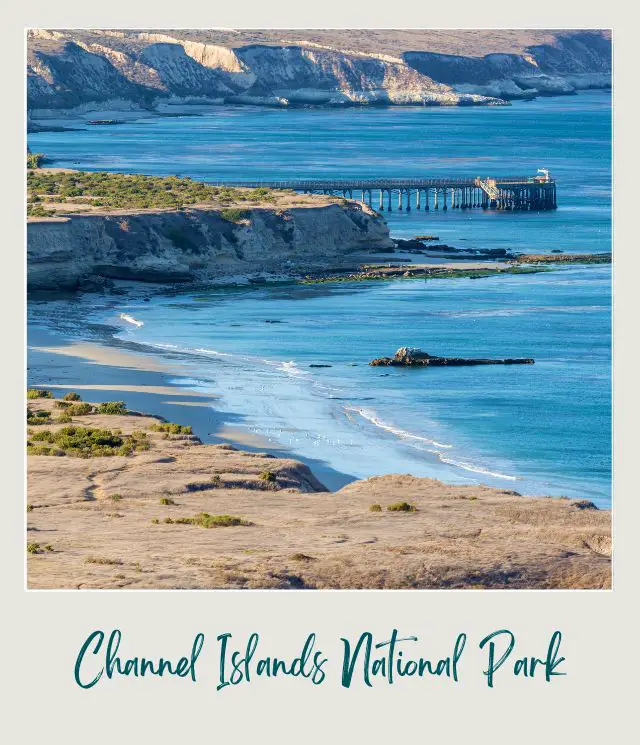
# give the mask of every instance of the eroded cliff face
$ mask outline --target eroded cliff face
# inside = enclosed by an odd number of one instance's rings
[[[526,47],[521,54],[492,53],[479,57],[437,54],[426,52],[407,52],[403,56],[407,63],[424,74],[451,85],[457,92],[476,93],[510,99],[540,95],[568,94],[586,88],[607,88],[611,86],[611,40],[599,32],[574,32],[559,35],[553,44],[543,44]]]
[[[285,211],[265,208],[252,209],[246,218],[237,223],[225,220],[217,210],[191,208],[178,211],[162,211],[72,216],[65,218],[28,221],[28,290],[72,290],[81,287],[91,278],[129,279],[153,282],[228,281],[243,277],[258,277],[266,275],[293,275],[337,265],[349,259],[349,254],[355,251],[383,249],[393,247],[386,224],[376,213],[363,205],[350,202],[344,205],[292,208]]]
[[[35,30],[29,33],[27,78],[29,107],[32,111],[75,108],[150,108],[162,101],[180,102],[241,103],[274,105],[305,104],[342,105],[348,104],[439,105],[495,104],[507,99],[544,94],[570,93],[585,87],[609,87],[611,75],[611,41],[607,32],[547,32],[528,35],[545,43],[517,45],[512,37],[484,31],[443,32],[434,42],[433,32],[385,32],[384,40],[374,35],[366,43],[359,37],[344,36],[349,32],[334,32],[332,45],[298,38],[293,32],[216,32],[212,30],[159,33],[127,31],[57,31]],[[490,34],[484,44],[491,52],[479,56],[483,44],[470,38]],[[471,49],[475,54],[461,54],[459,49]],[[244,43],[255,37],[261,43]],[[451,54],[441,52],[449,45]]]

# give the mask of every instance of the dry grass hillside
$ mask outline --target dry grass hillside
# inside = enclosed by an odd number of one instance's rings
[[[202,445],[186,428],[167,426],[156,418],[130,413],[103,413],[117,408],[38,398],[29,398],[27,540],[29,588],[609,588],[611,563],[610,513],[581,500],[520,497],[517,493],[478,486],[448,486],[437,481],[405,475],[391,475],[355,482],[334,493],[327,492],[303,463],[221,445]]]

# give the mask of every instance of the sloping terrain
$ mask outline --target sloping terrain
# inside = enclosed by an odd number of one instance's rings
[[[27,531],[28,586],[34,588],[607,588],[611,580],[611,514],[584,500],[521,497],[515,492],[479,486],[451,486],[431,479],[402,475],[389,475],[353,482],[335,493],[327,492],[303,463],[262,453],[242,451],[228,445],[202,445],[191,433],[158,431],[160,422],[150,416],[91,413],[67,417],[52,398],[29,400],[32,421],[40,411],[50,418],[29,431]],[[109,443],[112,433],[145,446],[127,454],[93,455],[105,446],[96,445],[86,457],[73,457],[70,450],[60,457],[60,448],[73,443],[73,436],[49,445],[46,434],[66,427],[86,427],[102,430],[100,442]],[[36,454],[51,447],[57,454]],[[66,422],[54,421],[61,412]]]

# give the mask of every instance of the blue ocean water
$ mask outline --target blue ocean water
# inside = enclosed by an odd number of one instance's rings
[[[204,180],[233,180],[362,176],[381,177],[532,175],[543,166],[558,180],[559,211],[552,213],[465,212],[458,210],[385,214],[395,236],[410,236],[429,231],[453,245],[525,250],[610,251],[611,173],[611,92],[593,91],[574,96],[515,102],[508,107],[294,109],[288,110],[253,107],[192,108],[199,116],[142,118],[112,126],[92,126],[72,122],[77,131],[33,133],[28,137],[31,150],[47,154],[53,166],[162,175],[177,174]]]
[[[240,414],[247,429],[355,477],[405,471],[458,483],[489,483],[529,494],[585,497],[609,506],[611,491],[611,267],[574,266],[547,273],[496,278],[223,289],[153,298],[148,303],[124,298],[119,308],[95,308],[86,318],[116,327],[113,341],[136,341],[163,355],[179,353],[191,369],[192,385],[219,393],[221,410]],[[482,175],[531,173],[546,166],[558,180],[559,209],[552,213],[384,213],[395,236],[432,232],[453,245],[524,250],[610,251],[611,174],[610,169],[610,95],[600,91],[577,96],[516,103],[506,108],[326,110],[212,109],[197,117],[143,119],[117,126],[30,135],[30,147],[55,159],[54,165],[151,173],[180,173],[198,178],[265,178],[331,175]],[[371,358],[391,354],[401,345],[419,346],[432,354],[459,356],[525,356],[537,359],[534,366],[402,370],[367,367]],[[33,305],[30,321],[46,322],[44,306]],[[137,327],[119,317],[122,312],[144,323]]]

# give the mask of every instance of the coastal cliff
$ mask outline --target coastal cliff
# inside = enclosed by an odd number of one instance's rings
[[[611,85],[611,38],[607,31],[401,31],[381,31],[364,34],[354,30],[308,31],[186,30],[160,33],[129,31],[87,30],[47,31],[29,31],[27,69],[28,107],[33,118],[49,116],[53,110],[152,109],[160,105],[186,103],[286,105],[480,105],[505,103],[506,99],[568,93],[588,87],[605,88]]]
[[[393,247],[386,224],[375,212],[360,204],[351,202],[344,204],[322,204],[284,209],[273,207],[249,208],[239,212],[234,221],[224,218],[225,212],[217,209],[193,207],[176,210],[120,211],[100,214],[82,214],[33,220],[28,221],[28,290],[71,290],[91,286],[104,278],[137,280],[150,282],[231,281],[239,276],[260,278],[265,274],[283,275],[325,268],[346,258],[350,252],[366,249],[381,249]]]

